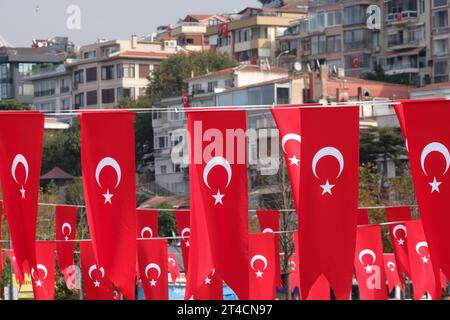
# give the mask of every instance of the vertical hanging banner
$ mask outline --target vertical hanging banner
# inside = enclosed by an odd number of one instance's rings
[[[38,207],[38,200],[44,133],[44,115],[37,112],[4,112],[0,114],[0,174],[4,206],[11,239],[18,265],[21,273],[35,266],[35,249],[36,227]]]
[[[358,211],[358,223],[357,221],[358,226],[363,225],[368,225],[369,223],[369,214],[368,209],[363,209],[359,208]]]
[[[18,265],[16,257],[13,250],[9,249],[5,251],[9,259],[14,273],[17,280],[18,280],[19,286],[22,286],[25,282],[24,275],[23,275],[21,270]]]
[[[171,278],[171,281],[175,283],[180,276],[180,273],[177,259],[175,253],[168,253],[168,267]]]
[[[397,287],[401,288],[403,286],[403,282],[401,278],[400,277],[399,271],[397,266],[397,262],[394,254],[383,254],[384,260],[385,271],[387,276],[389,291],[390,292],[391,292]]]
[[[188,113],[189,151],[189,161],[191,217],[190,222],[191,231],[188,274],[187,278],[186,299],[195,296],[205,279],[211,274],[213,269],[218,276],[225,281],[241,300],[248,299],[249,289],[248,266],[248,187],[246,153],[246,111],[224,111],[210,112],[198,109],[190,109]]]
[[[82,274],[84,295],[86,300],[115,300],[112,282],[108,278],[105,273],[105,270],[103,266],[97,264],[91,241],[80,241],[80,255]]]
[[[81,129],[81,155],[83,182],[89,228],[98,264],[103,266],[106,274],[126,299],[132,300],[135,296],[136,246],[136,224],[135,149],[134,126],[135,113],[123,111],[109,111],[107,112],[83,112],[80,117]]]
[[[390,234],[392,244],[396,258],[400,279],[404,284],[404,277],[405,273],[410,278],[409,264],[408,249],[407,240],[408,242],[408,236],[406,227],[405,222],[411,220],[411,211],[410,207],[401,206],[403,207],[389,207],[385,209],[386,213],[386,220],[390,223],[388,226]]]
[[[275,300],[276,294],[276,262],[274,253],[275,251],[275,240],[274,242],[275,235],[270,233],[265,234],[262,233],[258,234],[249,234],[249,267],[250,291],[249,300]]]
[[[420,300],[426,292],[430,295],[433,300],[441,300],[441,288],[440,283],[439,270],[432,261],[429,249],[429,245],[425,237],[421,220],[412,221],[406,222],[406,226],[408,234],[408,253],[410,264],[410,271],[414,294],[414,300]]]
[[[74,257],[75,243],[74,241],[76,236],[77,218],[77,208],[72,206],[57,206],[55,214],[55,232],[58,263],[59,269],[64,276],[67,284],[69,284],[70,279],[74,279],[73,274],[75,271],[74,264]],[[75,283],[70,282],[70,286],[74,286]]]
[[[169,293],[168,292],[168,263],[167,240],[163,239],[153,239],[151,240],[138,240],[138,244],[139,268],[142,280],[142,284],[146,300],[168,300]]]
[[[175,213],[176,222],[178,231],[178,235],[181,237],[180,244],[182,251],[183,264],[185,273],[186,275],[188,272],[189,251],[190,243],[190,211],[178,210]]]
[[[223,300],[223,281],[217,273],[214,268],[211,273],[205,278],[199,289],[193,297],[194,300],[211,300],[215,301],[219,300]]]
[[[425,233],[435,268],[440,269],[449,277],[450,273],[450,241],[447,233],[450,228],[450,183],[450,132],[448,128],[448,120],[450,116],[450,101],[446,100],[424,101],[416,100],[405,102],[396,107],[399,113],[403,115],[403,130],[407,140],[408,152],[415,191]]]
[[[387,300],[387,296],[386,279],[384,266],[383,247],[381,237],[381,229],[379,225],[374,225],[372,226],[362,226],[357,228],[357,235],[354,268],[359,290],[361,300]]]
[[[31,275],[35,300],[54,300],[55,282],[55,242],[37,242],[36,245],[36,266],[31,268]]]
[[[136,209],[137,217],[137,230],[138,238],[144,239],[147,238],[158,238],[158,210],[152,210]]]
[[[260,228],[261,233],[272,233],[280,231],[279,222],[280,216],[280,212],[276,210],[260,210],[256,211],[259,222]],[[275,252],[274,250],[275,258],[275,263],[277,284],[277,288],[282,289],[282,283],[280,265],[280,255],[279,251],[280,245],[279,234],[275,233],[274,237],[275,245]]]
[[[359,107],[305,107],[300,109],[301,134],[302,138],[301,149],[300,201],[299,218],[301,225],[299,232],[300,240],[299,252],[301,289],[302,295],[307,297],[312,286],[322,273],[328,280],[337,299],[349,299],[352,283],[357,221],[359,164]]]

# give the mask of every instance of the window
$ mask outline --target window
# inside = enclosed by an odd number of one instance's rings
[[[103,66],[101,70],[102,70],[102,80],[111,80],[115,78],[115,74],[114,69],[115,71],[114,65],[109,65],[111,66]]]
[[[342,51],[342,47],[341,43],[342,39],[340,35],[336,36],[332,36],[327,38],[327,52],[331,53],[334,52],[338,52]]]
[[[324,36],[313,36],[311,39],[311,51],[313,55],[316,54],[322,54],[326,52],[326,36],[322,35]]]
[[[84,106],[84,93],[80,93],[80,94],[75,95],[75,107],[76,109]]]
[[[18,70],[19,74],[24,76],[29,75],[31,75],[33,70],[34,64],[28,63],[19,63]]]
[[[182,172],[181,165],[179,164],[172,164],[172,172],[174,173],[178,173]]]
[[[123,78],[135,78],[135,64],[118,64],[117,67],[117,77],[118,79]]]
[[[61,79],[60,82],[60,92],[62,93],[66,93],[70,91],[70,79]]]
[[[68,99],[62,99],[61,102],[61,110],[69,110],[70,108],[70,99],[66,98]]]
[[[97,68],[95,67],[91,68],[86,69],[86,82],[90,82],[97,81]]]
[[[290,103],[290,99],[289,94],[290,96],[290,92],[289,88],[285,88],[279,87],[276,89],[277,95],[277,104],[288,104]]]
[[[425,27],[423,26],[421,26],[410,30],[409,33],[409,41],[412,42],[417,42],[424,41],[425,39]]]
[[[90,51],[88,52],[84,52],[84,59],[89,59],[96,58],[96,53],[98,52],[94,51]]]
[[[102,103],[105,104],[114,103],[115,101],[115,90],[113,89],[106,89],[102,90]]]
[[[433,0],[433,8],[444,6],[447,6],[447,0]]]
[[[97,94],[97,90],[93,91],[90,91],[86,93],[86,105],[89,106],[96,105],[98,103]]]
[[[447,28],[448,26],[448,10],[442,10],[444,11],[439,11],[434,13],[433,16],[433,27],[436,28]]]
[[[155,149],[161,149],[169,147],[169,141],[168,136],[167,134],[159,133],[155,133],[154,138],[154,145]]]
[[[84,70],[79,70],[74,73],[74,80],[75,84],[84,83]]]
[[[160,173],[163,174],[167,174],[167,166],[165,165],[161,165],[160,168]]]
[[[225,82],[225,88],[228,89],[233,87],[234,80],[232,79],[226,79]]]
[[[440,56],[447,55],[449,46],[448,38],[444,38],[442,39],[434,40],[434,47],[433,45],[434,54]]]
[[[368,5],[354,5],[356,6],[352,6],[344,8],[344,25],[348,26],[349,25],[361,24],[365,24],[367,20],[367,11]]]
[[[345,69],[353,69],[370,68],[370,59],[371,55],[369,54],[357,54],[353,55],[347,55],[344,57],[345,61]]]
[[[356,30],[346,31],[344,33],[344,50],[348,51],[351,50],[355,50],[368,48],[372,48],[374,40],[373,37],[377,37],[377,33],[373,33],[369,30],[357,29]]]
[[[204,89],[203,91],[202,86],[201,84],[193,84],[192,87],[192,92],[195,94],[204,93]]]
[[[250,29],[242,29],[244,30],[240,30],[236,33],[238,34],[237,39],[237,41],[238,43],[250,41],[251,37],[251,33]]]
[[[150,66],[147,64],[140,64],[139,67],[139,78],[145,78],[149,77],[150,73]]]
[[[438,83],[445,82],[449,81],[448,71],[449,71],[448,65],[448,61],[438,61],[440,62],[436,62],[434,66],[434,70],[435,82]]]
[[[118,101],[123,99],[124,98],[130,97],[134,98],[135,94],[135,88],[123,88],[121,87],[117,89],[117,99]]]
[[[218,87],[218,81],[210,81],[212,82],[208,82],[208,92],[214,92],[214,89]]]
[[[169,121],[179,121],[184,119],[185,118],[184,116],[184,112],[176,112],[174,111],[169,113]]]

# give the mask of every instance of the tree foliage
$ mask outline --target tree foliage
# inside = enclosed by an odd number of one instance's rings
[[[375,163],[380,158],[383,160],[393,160],[397,165],[397,160],[401,155],[405,155],[404,141],[400,129],[396,128],[382,127],[383,128],[372,127],[362,131],[360,142],[361,146],[360,151],[360,157],[361,163]]]
[[[0,100],[0,110],[5,110],[9,111],[16,110],[20,111],[23,110],[31,110],[31,107],[27,104],[19,102],[15,100]]]

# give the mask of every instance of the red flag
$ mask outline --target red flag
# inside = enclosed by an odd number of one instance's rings
[[[77,218],[77,208],[72,206],[57,206],[55,214],[56,215],[55,222],[55,232],[57,243],[56,243],[58,263],[59,269],[64,276],[69,288],[73,288],[76,284],[70,281],[74,279],[73,274],[75,270],[74,265],[74,257],[75,243],[74,241],[76,236]]]
[[[189,259],[190,235],[190,211],[184,211],[178,210],[180,211],[175,211],[176,223],[177,223],[178,233],[181,238],[180,241],[180,245],[182,250],[183,264],[185,274],[187,274],[188,264]]]
[[[216,272],[214,268],[212,271],[204,280],[196,294],[193,298],[195,300],[212,300],[216,301],[219,300],[223,300],[223,281],[220,277]]]
[[[177,260],[176,255],[175,253],[169,253],[168,256],[168,267],[172,282],[176,282],[179,277],[180,277],[180,273]]]
[[[150,210],[136,209],[137,215],[137,224],[138,238],[158,238],[158,210]]]
[[[275,252],[275,238],[274,234],[266,233],[268,234],[261,233],[259,234],[249,234],[249,265],[250,293],[249,298],[252,300],[274,300],[276,295],[276,264],[274,252]]]
[[[22,273],[22,272],[18,266],[16,257],[13,250],[10,249],[5,251],[9,259],[14,273],[19,284],[19,286],[21,286],[25,283],[24,276]]]
[[[355,256],[354,266],[356,278],[358,283],[359,291],[361,300],[387,300],[387,296],[386,279],[384,266],[383,247],[381,237],[381,229],[379,225],[374,225],[370,226],[358,227],[357,232],[357,236]]]
[[[35,266],[36,253],[35,249],[36,227],[38,207],[38,200],[43,143],[44,125],[44,115],[36,112],[9,112],[0,114],[0,173],[5,211],[12,243],[19,268],[23,274],[25,269]]]
[[[430,253],[423,229],[421,220],[417,220],[406,222],[406,226],[408,235],[408,252],[410,267],[411,280],[413,284],[414,300],[420,300],[426,292],[435,300],[441,300],[441,293],[439,273],[439,269],[436,268],[430,257]]]
[[[280,231],[279,224],[279,211],[275,210],[257,210],[257,214],[260,226],[261,233],[271,233]],[[280,260],[279,247],[280,245],[279,234],[275,234],[274,238],[275,244],[274,250],[275,258],[275,263],[277,284],[277,288],[282,288],[281,274],[280,265]]]
[[[337,299],[348,299],[351,291],[353,271],[353,264],[356,234],[358,198],[359,158],[359,107],[306,107],[300,109],[301,131],[302,138],[301,149],[301,156],[302,173],[300,177],[300,202],[299,219],[302,225],[300,232],[299,260],[301,264],[301,270],[300,275],[302,296],[307,296],[311,288],[321,274],[325,276],[333,289]]]
[[[400,222],[395,224],[388,224],[392,244],[396,258],[400,279],[404,284],[404,273],[410,278],[409,263],[408,252],[407,245],[408,237],[405,224],[404,222],[411,220],[411,212],[410,207],[390,207],[385,209],[386,213],[386,217],[388,222]]]
[[[219,277],[225,281],[241,300],[247,299],[249,291],[248,268],[248,190],[246,152],[246,113],[242,111],[229,111],[209,112],[197,111],[188,113],[188,129],[190,133],[190,163],[189,167],[191,198],[191,219],[190,224],[191,230],[188,274],[187,279],[186,296],[187,300],[198,291],[204,280],[214,269]],[[215,140],[210,143],[205,141]]]
[[[167,240],[163,239],[154,239],[150,240],[139,240],[138,243],[139,265],[140,272],[142,276],[142,284],[146,300],[168,300],[168,263]]]
[[[121,111],[112,111],[108,112],[96,112],[84,113],[80,116],[81,130],[81,154],[84,192],[86,200],[86,209],[93,246],[98,262],[103,266],[106,274],[126,299],[134,300],[135,292],[136,250],[136,224],[135,157],[134,122],[135,114]]]
[[[31,274],[34,294],[35,300],[54,300],[55,282],[55,242],[36,242],[36,267],[31,267]]]
[[[441,270],[440,273],[440,277],[441,287],[443,291],[446,291],[447,289],[447,279],[445,275]]]
[[[113,283],[108,279],[103,266],[97,264],[91,241],[80,241],[80,255],[82,274],[84,294],[86,300],[114,300]]]
[[[402,287],[404,283],[400,277],[396,259],[394,254],[384,254],[384,264],[388,282],[389,292],[392,292],[395,288],[396,287]]]
[[[290,279],[290,288],[291,292],[294,292],[296,288],[300,289],[300,278],[297,258],[297,255],[294,255],[289,258],[290,274],[289,273]]]
[[[360,225],[368,225],[369,223],[369,218],[368,209],[358,209],[358,220],[357,224]]]
[[[403,129],[407,138],[408,152],[416,195],[427,240],[435,268],[440,269],[448,276],[450,276],[450,241],[447,236],[450,228],[450,204],[448,200],[450,196],[450,175],[449,171],[450,165],[450,132],[448,128],[448,120],[450,116],[450,102],[445,100],[427,101],[416,100],[402,103],[401,107],[397,107],[404,116]]]

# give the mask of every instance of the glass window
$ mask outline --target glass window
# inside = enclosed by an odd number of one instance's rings
[[[114,103],[115,101],[115,90],[113,89],[106,89],[102,90],[102,103],[105,104]]]
[[[111,66],[103,66],[101,70],[102,72],[102,80],[111,80],[115,78],[115,70],[114,65],[109,65]]]
[[[135,95],[135,88],[123,88],[121,87],[117,89],[117,100],[119,101],[123,99],[124,98],[130,97],[134,97]]]
[[[135,64],[118,64],[117,67],[117,78],[135,78]]]
[[[436,28],[444,28],[448,27],[448,10],[442,10],[444,11],[439,11],[434,13],[433,16],[433,27]]]
[[[214,92],[214,89],[218,87],[218,81],[211,81],[209,82],[208,83],[208,92]]]
[[[86,69],[86,82],[90,82],[97,81],[97,68],[95,67],[91,68]]]
[[[84,93],[80,93],[80,94],[75,95],[75,108],[79,108],[84,106]]]
[[[365,24],[367,20],[367,11],[368,5],[354,5],[356,6],[352,6],[344,8],[344,25]]]
[[[449,81],[448,71],[449,71],[448,65],[448,61],[438,61],[440,62],[436,62],[434,66],[434,70],[435,82],[438,83],[445,82]]]
[[[447,4],[447,0],[433,0],[433,8],[439,7],[442,6],[446,6]]]
[[[74,80],[75,84],[84,83],[84,70],[79,70],[74,73]]]
[[[89,106],[96,105],[98,103],[97,100],[97,90],[93,91],[90,91],[86,93],[86,105]]]

